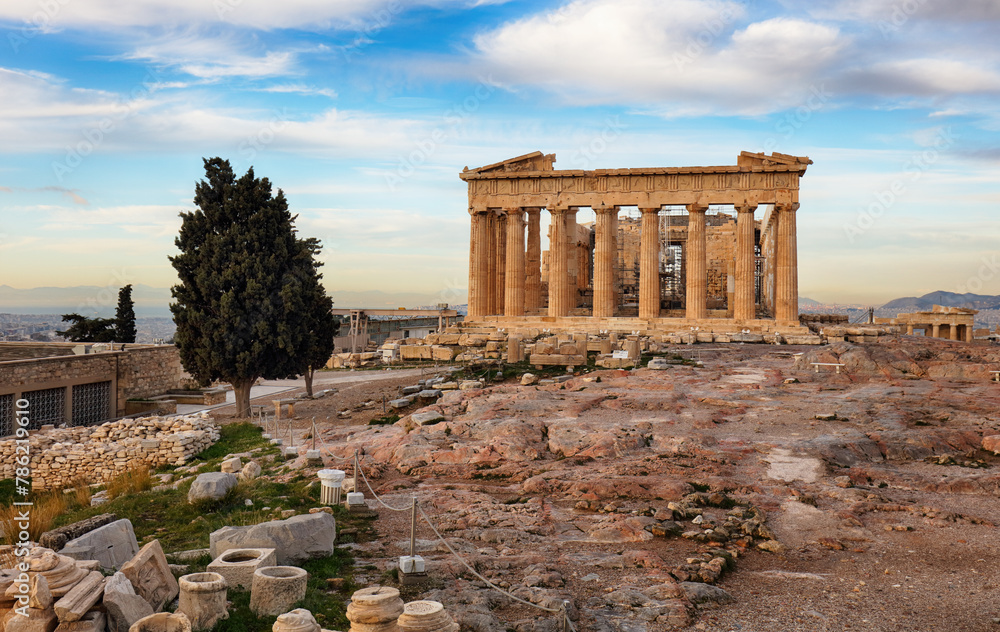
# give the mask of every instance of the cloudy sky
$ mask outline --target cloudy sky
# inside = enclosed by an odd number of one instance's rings
[[[120,284],[121,280],[167,288],[175,279],[167,258],[207,156],[225,156],[241,174],[250,166],[285,191],[303,234],[323,239],[327,289],[421,292],[455,302],[467,285],[468,215],[459,171],[536,150],[557,154],[556,169],[734,164],[740,150],[784,152],[814,159],[802,183],[798,225],[801,294],[822,301],[874,303],[935,290],[1000,294],[1000,0],[832,0],[827,2],[691,0],[281,0],[3,0],[0,9],[0,283],[20,287]]]

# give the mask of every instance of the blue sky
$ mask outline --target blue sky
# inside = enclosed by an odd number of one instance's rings
[[[120,284],[121,280],[165,288],[175,281],[169,261],[181,211],[191,209],[194,185],[203,174],[202,157],[225,156],[241,174],[250,166],[285,191],[303,234],[323,239],[327,289],[415,292],[458,303],[467,284],[468,223],[466,189],[457,172],[536,150],[557,154],[556,169],[734,164],[740,150],[806,154],[814,160],[802,182],[799,228],[800,294],[822,301],[871,303],[936,290],[1000,294],[1000,43],[1000,3],[996,0],[833,0],[826,2],[691,0],[579,0],[572,2],[459,0],[3,0],[0,17],[0,283],[18,287]]]

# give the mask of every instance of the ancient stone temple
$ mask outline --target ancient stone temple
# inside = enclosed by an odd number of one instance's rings
[[[554,170],[555,155],[536,152],[475,169],[465,169],[459,176],[468,183],[471,223],[469,301],[467,322],[496,327],[536,327],[596,331],[685,331],[695,328],[711,331],[804,332],[798,321],[798,292],[796,214],[799,204],[799,182],[811,159],[775,153],[770,155],[742,152],[733,166],[581,170]],[[580,208],[592,208],[597,220],[592,225],[577,223]],[[548,252],[541,251],[542,212],[548,213]]]

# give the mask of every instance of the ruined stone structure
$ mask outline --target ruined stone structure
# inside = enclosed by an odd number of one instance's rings
[[[875,323],[882,324],[905,326],[907,335],[914,335],[916,330],[922,330],[924,335],[939,338],[969,342],[973,342],[974,326],[974,316],[979,310],[933,305],[931,311],[898,314],[896,318],[876,318]]]
[[[216,442],[219,437],[219,426],[206,414],[117,420],[94,427],[47,428],[32,432],[29,438],[33,469],[32,490],[52,490],[72,486],[81,481],[92,483],[106,482],[142,464],[154,468],[164,465],[181,465]],[[0,477],[14,479],[17,464],[18,444],[15,438],[0,440]]]
[[[539,327],[585,331],[686,331],[695,327],[708,331],[805,332],[798,320],[796,221],[799,181],[811,161],[804,157],[743,152],[734,166],[600,170],[553,170],[554,156],[536,152],[459,174],[469,187],[469,210],[471,217],[469,304],[467,323],[504,327]],[[549,212],[549,253],[541,253],[541,211]],[[577,224],[577,211],[588,206],[597,214],[594,229]],[[618,219],[621,207],[637,207],[641,218],[638,222]],[[709,219],[721,206],[735,210],[736,220]],[[619,241],[633,239],[638,223],[639,249],[620,248]],[[663,207],[683,207],[687,213],[686,227],[677,215]],[[727,250],[708,246],[722,238],[732,245]],[[636,302],[629,306],[629,288],[636,286]],[[759,223],[754,216],[759,207],[767,207]],[[638,259],[638,276],[630,262]],[[712,258],[711,251],[728,253]]]
[[[124,351],[119,344],[112,350],[91,352],[102,345],[68,343],[0,343],[0,437],[12,434],[15,402],[23,397],[30,402],[32,429],[47,424],[91,425],[125,414],[128,399],[151,397],[186,386],[192,380],[182,367],[178,350],[174,345],[126,345]]]

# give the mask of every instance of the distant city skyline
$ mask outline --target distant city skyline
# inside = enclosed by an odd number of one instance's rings
[[[227,157],[240,175],[250,167],[285,192],[301,234],[323,240],[324,282],[329,292],[411,292],[454,304],[463,302],[467,281],[469,223],[460,171],[537,150],[556,154],[559,169],[733,164],[740,150],[805,154],[815,161],[801,181],[799,228],[800,295],[825,303],[870,304],[937,291],[1000,295],[1000,178],[1000,44],[1000,4],[978,0],[832,0],[825,2],[690,0],[586,0],[537,2],[493,0],[284,0],[136,0],[125,5],[111,0],[6,0],[0,7],[0,241],[0,283],[19,288],[141,284],[164,289],[176,281],[169,262],[182,211],[191,210],[194,185],[203,176],[202,157]]]

